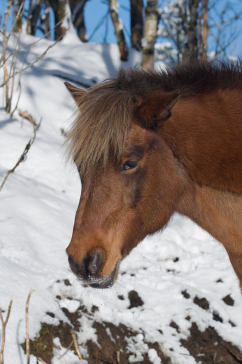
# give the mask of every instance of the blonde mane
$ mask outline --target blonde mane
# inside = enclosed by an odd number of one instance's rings
[[[105,166],[110,157],[118,159],[122,152],[124,143],[125,135],[131,124],[132,108],[134,104],[132,96],[129,92],[124,91],[117,88],[116,80],[107,80],[98,85],[91,88],[85,93],[81,95],[78,101],[78,114],[68,134],[67,139],[69,146],[69,154],[74,160],[81,174],[85,172],[87,168],[93,167],[100,163]]]

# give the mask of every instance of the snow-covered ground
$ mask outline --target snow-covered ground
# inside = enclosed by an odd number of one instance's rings
[[[188,335],[191,322],[195,321],[201,330],[211,325],[226,340],[231,342],[242,350],[242,299],[237,280],[222,245],[187,218],[176,215],[163,232],[147,238],[122,262],[118,280],[112,288],[104,290],[84,288],[70,271],[65,251],[71,236],[75,213],[81,190],[79,178],[73,165],[65,161],[64,138],[60,130],[68,128],[73,117],[74,104],[63,84],[63,78],[90,85],[117,74],[120,64],[118,50],[115,45],[81,44],[74,39],[56,44],[45,57],[24,73],[21,78],[21,94],[18,109],[30,112],[41,125],[27,158],[8,179],[0,194],[0,307],[6,312],[9,301],[13,298],[13,306],[7,329],[5,356],[6,364],[25,363],[24,354],[19,344],[25,340],[25,329],[24,314],[26,297],[30,289],[34,289],[30,304],[30,337],[34,337],[40,328],[40,322],[58,323],[58,319],[67,320],[60,308],[66,306],[71,313],[82,303],[89,307],[98,306],[99,310],[94,314],[97,321],[105,320],[116,324],[120,323],[145,332],[146,340],[159,342],[163,349],[172,359],[174,363],[196,363],[179,341]],[[17,111],[12,119],[6,114],[1,103],[0,116],[0,184],[8,169],[14,165],[33,133],[33,126],[26,120],[20,118]],[[47,48],[49,41],[43,40],[35,46],[22,50],[19,55],[22,65],[31,62]],[[89,338],[95,340],[95,330],[83,315],[78,340],[81,352],[85,355],[85,348],[81,345]],[[147,349],[141,337],[129,343],[134,355],[129,358],[142,363],[142,355]],[[141,310],[137,308],[128,309],[129,304],[128,293],[131,289],[137,291],[144,303]],[[54,363],[77,363],[76,357],[70,351],[62,360],[55,358]],[[195,297],[208,299],[209,308],[204,310],[192,301]],[[139,63],[139,55],[133,52],[130,62],[126,67]],[[235,302],[232,306],[226,304],[222,299],[229,294]],[[173,320],[180,327],[179,334],[169,325]],[[155,363],[160,363],[153,349],[149,355]],[[33,38],[24,36],[22,40],[24,45],[32,42]],[[62,282],[65,278],[72,282],[69,287]],[[55,319],[48,316],[45,312],[55,312]],[[222,320],[213,320],[214,314],[218,314]],[[62,298],[61,304],[56,298],[59,294]],[[30,363],[37,363],[33,356]],[[190,315],[190,322],[184,318]],[[190,295],[184,298],[185,291]],[[73,300],[64,299],[71,296]]]

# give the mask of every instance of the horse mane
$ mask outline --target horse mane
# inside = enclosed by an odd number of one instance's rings
[[[128,70],[121,70],[117,78],[109,79],[104,81],[98,85],[90,88],[85,94],[81,94],[78,102],[78,114],[68,134],[67,139],[69,143],[69,154],[74,160],[81,174],[84,174],[87,169],[96,166],[101,163],[105,166],[110,157],[118,159],[122,153],[126,132],[131,127],[133,111],[138,100],[142,99],[155,92],[160,91],[167,92],[175,90],[179,90],[181,97],[188,97],[194,95],[212,91],[216,89],[242,89],[242,62],[232,63],[214,63],[206,62],[204,63],[196,63],[192,65],[181,65],[168,70],[159,72],[134,69]]]

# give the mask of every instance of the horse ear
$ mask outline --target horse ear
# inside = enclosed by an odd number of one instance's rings
[[[86,91],[75,86],[68,82],[64,82],[64,83],[74,100],[78,107],[80,103],[80,100],[84,95],[86,92]]]
[[[178,90],[168,92],[157,92],[147,97],[140,102],[137,106],[135,110],[135,118],[139,124],[143,127],[151,129],[155,129],[160,123],[166,120],[170,117],[172,108],[177,101],[180,94]]]

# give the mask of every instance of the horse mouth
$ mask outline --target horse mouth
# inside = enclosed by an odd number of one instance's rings
[[[117,262],[113,270],[110,275],[102,277],[88,277],[88,279],[83,282],[90,287],[95,288],[103,289],[106,288],[110,288],[114,283],[117,278],[119,269],[119,262]]]

